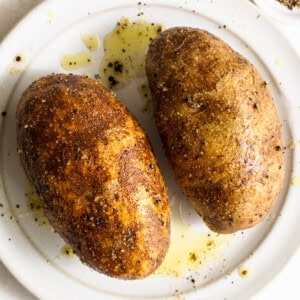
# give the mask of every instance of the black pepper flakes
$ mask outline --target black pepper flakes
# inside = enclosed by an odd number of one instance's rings
[[[119,83],[115,78],[114,76],[109,76],[108,79],[110,83],[111,87],[115,86]]]
[[[278,144],[275,148],[276,151],[281,151],[281,146],[279,145]]]
[[[161,203],[162,200],[160,199],[156,199],[155,202],[157,205]]]
[[[8,114],[7,113],[6,111],[2,111],[1,115],[4,117]]]
[[[91,201],[94,199],[93,195],[87,195],[86,194],[85,199],[90,202]]]
[[[21,62],[22,61],[22,57],[19,55],[18,54],[15,58],[16,63],[17,62]]]
[[[123,72],[123,68],[124,68],[122,63],[118,62],[120,61],[115,61],[113,65],[114,69],[114,71],[118,73],[122,73]]]
[[[84,221],[89,221],[90,220],[90,216],[88,214],[84,214],[83,213],[82,218]]]
[[[96,221],[96,224],[99,225],[106,223],[105,222],[105,220],[103,219],[104,218],[98,217]]]

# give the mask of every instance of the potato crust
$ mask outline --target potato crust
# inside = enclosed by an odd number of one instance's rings
[[[154,105],[154,117],[167,155],[179,184],[196,210],[211,230],[221,233],[230,233],[254,226],[264,218],[273,206],[283,184],[285,171],[283,139],[279,117],[266,83],[252,64],[220,39],[203,30],[183,27],[177,27],[165,31],[152,41],[146,59],[146,72]]]
[[[98,82],[87,77],[75,75],[56,74],[41,78],[30,85],[21,96],[17,110],[17,141],[21,162],[26,174],[41,200],[45,214],[53,227],[66,242],[70,244],[82,262],[96,270],[111,276],[124,279],[141,279],[155,271],[164,258],[169,246],[170,226],[170,213],[165,185],[157,163],[146,135],[136,120],[118,99]]]

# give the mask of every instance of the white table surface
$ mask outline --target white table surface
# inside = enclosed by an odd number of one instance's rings
[[[258,300],[273,299],[271,300],[283,299],[296,300],[300,299],[300,285],[299,281],[300,259],[300,247],[298,250],[281,272],[264,288],[255,295],[252,299]],[[13,26],[28,12],[37,4],[44,0],[0,0],[0,42]],[[0,299],[7,300],[13,299],[24,300],[32,300],[36,298],[19,283],[0,261]],[[273,22],[283,34],[291,45],[291,47],[295,48],[300,58],[300,19],[299,23],[291,25],[282,24],[277,22]]]

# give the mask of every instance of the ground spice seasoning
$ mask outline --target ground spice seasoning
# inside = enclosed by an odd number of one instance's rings
[[[287,7],[287,8],[292,10],[292,9],[296,7],[299,8],[300,8],[300,0],[276,0],[279,2]]]

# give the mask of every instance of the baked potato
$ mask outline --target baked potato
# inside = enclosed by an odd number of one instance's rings
[[[154,116],[166,153],[178,182],[188,199],[210,229],[219,233],[230,233],[251,227],[263,220],[274,204],[283,184],[285,169],[283,139],[279,117],[267,85],[258,71],[250,62],[219,38],[203,30],[192,28],[178,27],[165,30],[151,42],[146,59],[146,72],[154,106]]]
[[[82,262],[96,270],[113,277],[124,279],[139,279],[148,276],[161,264],[169,247],[170,231],[170,213],[166,189],[157,163],[146,135],[136,120],[118,99],[98,82],[85,76],[73,75],[55,74],[41,78],[30,85],[21,96],[17,109],[17,143],[22,165],[29,180],[40,198],[46,216],[55,230],[74,250]]]

